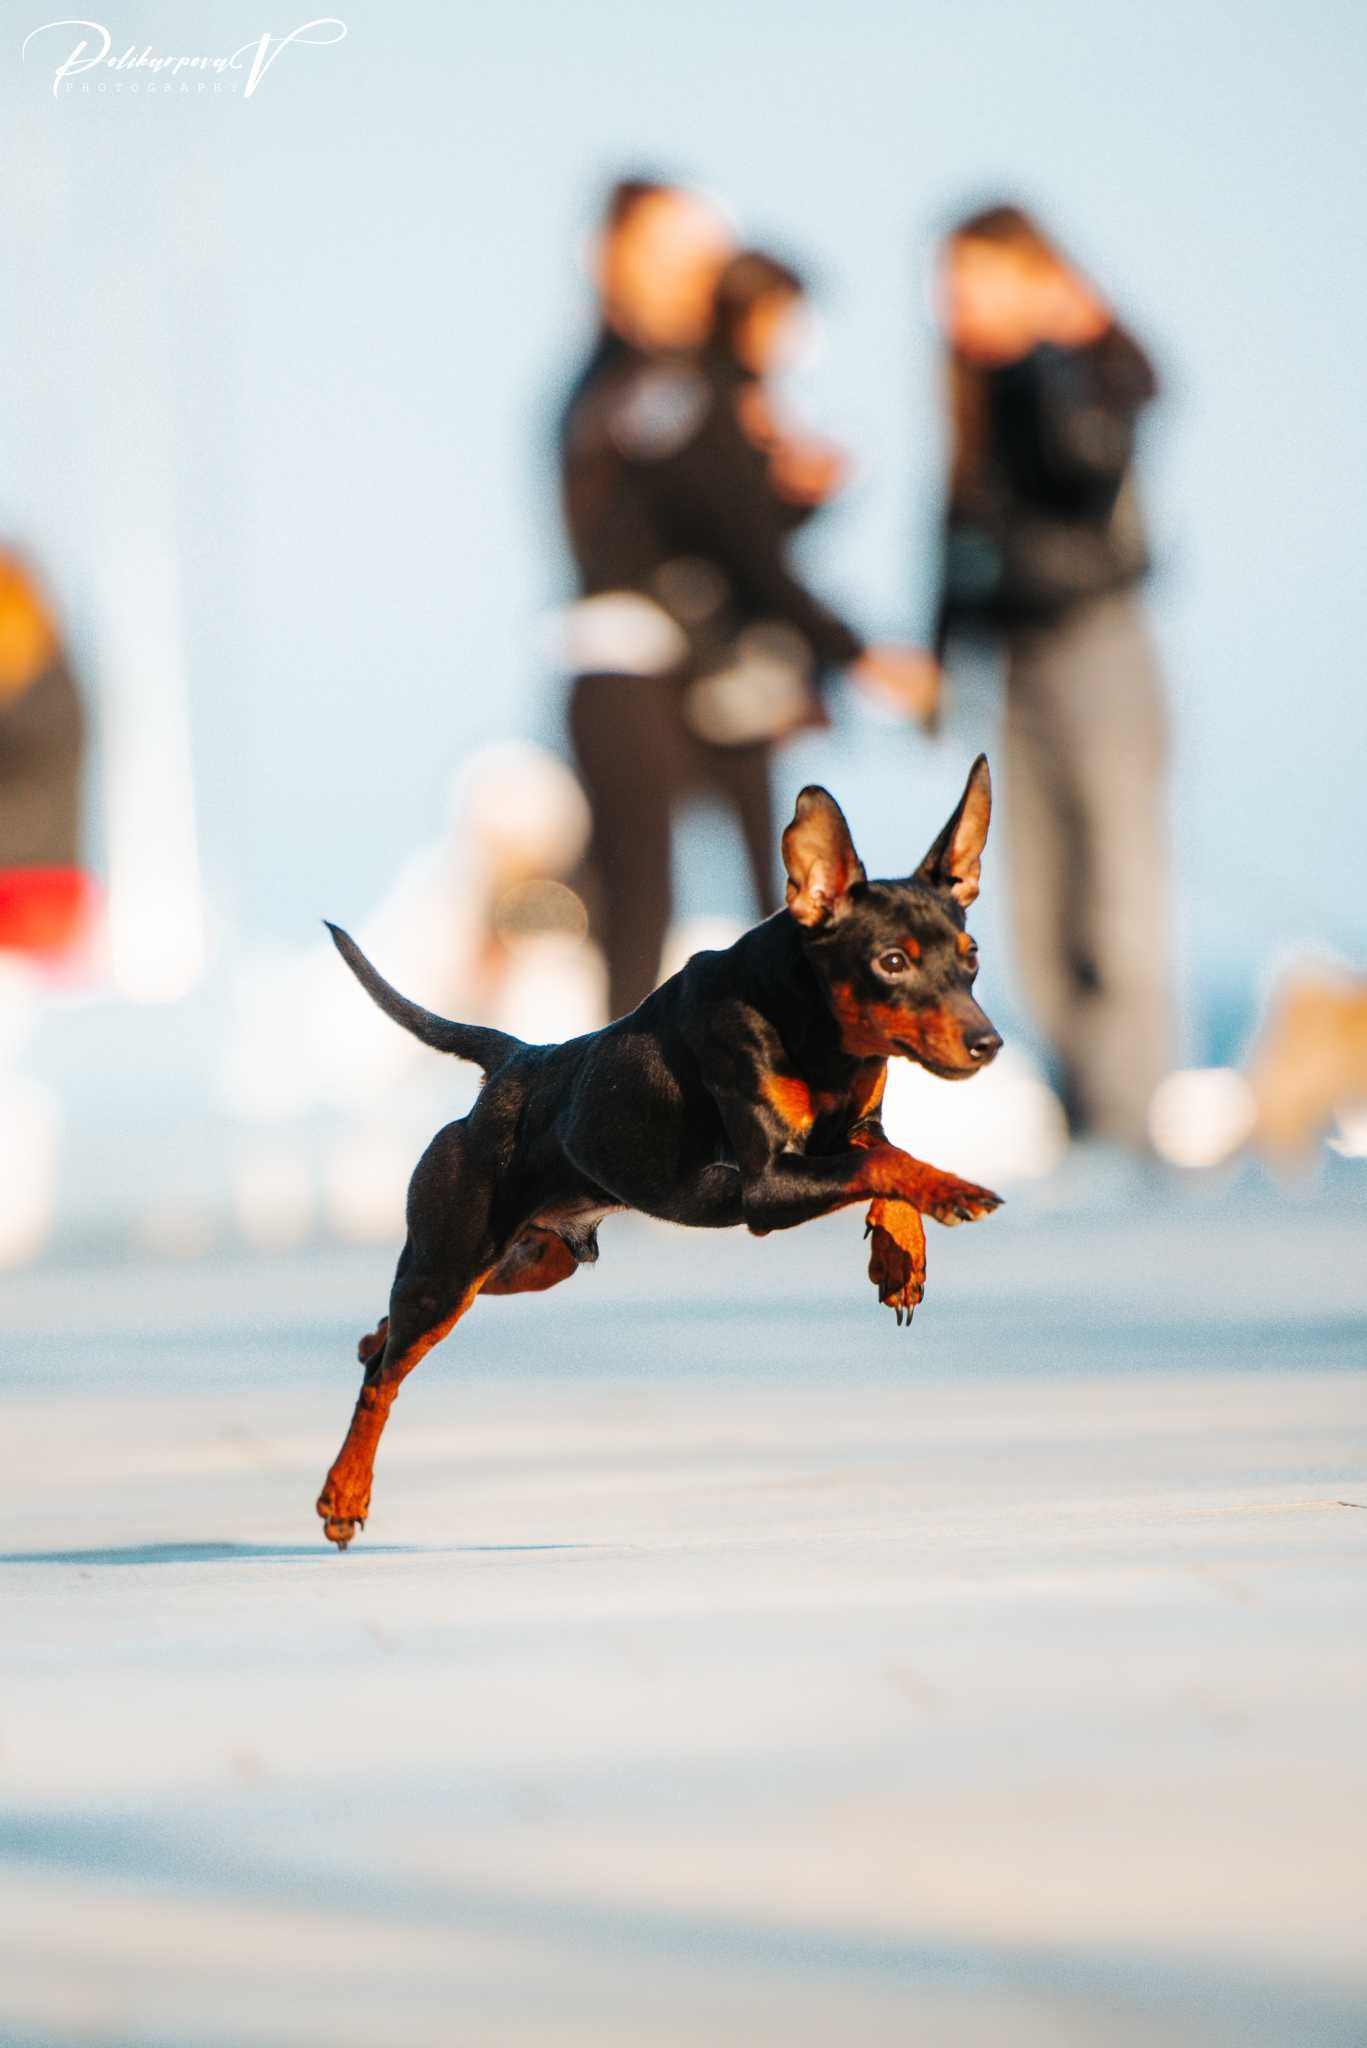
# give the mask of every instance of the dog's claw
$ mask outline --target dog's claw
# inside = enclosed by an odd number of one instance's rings
[[[946,1176],[937,1192],[938,1198],[930,1203],[925,1211],[946,1228],[981,1219],[1002,1206],[1002,1198],[990,1190]]]
[[[316,1503],[316,1511],[324,1524],[323,1532],[326,1539],[335,1545],[339,1551],[345,1550],[358,1532],[365,1528],[366,1514],[346,1514],[338,1511],[332,1499],[325,1493]]]
[[[868,1271],[876,1287],[880,1305],[893,1308],[897,1327],[910,1326],[914,1308],[921,1299],[924,1288],[924,1259],[920,1231],[900,1242],[883,1222],[871,1218],[866,1225],[866,1236],[873,1236]],[[907,1233],[907,1221],[904,1217],[897,1227]]]

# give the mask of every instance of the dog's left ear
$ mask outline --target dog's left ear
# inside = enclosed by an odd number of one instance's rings
[[[843,814],[833,797],[819,785],[808,785],[798,795],[794,817],[782,836],[782,852],[787,878],[786,900],[789,911],[803,926],[817,926],[825,923],[842,908],[850,889],[867,878],[856,852]]]
[[[991,786],[987,758],[980,754],[972,766],[960,802],[917,870],[912,879],[949,892],[966,909],[979,895],[981,857],[988,831],[991,812]]]

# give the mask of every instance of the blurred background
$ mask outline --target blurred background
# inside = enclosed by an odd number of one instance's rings
[[[28,2048],[366,2044],[950,2043],[950,2048],[1362,2048],[1364,1413],[1367,903],[1362,168],[1367,15],[1356,5],[849,0],[552,7],[355,3],[286,44],[299,20],[221,0],[125,1],[93,25],[6,10],[0,69],[0,1359],[8,1454],[0,1505],[0,2036]],[[371,1008],[325,939],[333,918],[415,999],[538,1038],[571,1034],[778,897],[778,836],[807,780],[836,792],[870,874],[907,874],[946,819],[985,747],[996,799],[972,924],[1001,1055],[965,1090],[900,1065],[886,1108],[894,1139],[1009,1196],[999,1218],[931,1239],[928,1294],[909,1339],[875,1303],[854,1215],[764,1239],[611,1219],[600,1265],[554,1297],[488,1303],[406,1392],[383,1450],[373,1523],[341,1564],[313,1514],[399,1244],[404,1184],[422,1145],[471,1099],[474,1070],[425,1051]],[[671,229],[612,266],[600,227],[622,177],[689,187],[693,222],[743,309],[806,296],[805,338],[755,369],[749,315],[708,344],[658,321]],[[983,561],[1039,616],[984,616]]]
[[[1125,11],[1060,0],[1026,14],[970,0],[955,13],[863,0],[844,18],[761,2],[643,24],[622,8],[351,10],[344,41],[283,49],[251,95],[92,70],[52,83],[78,32],[46,27],[0,68],[5,160],[0,536],[32,569],[63,635],[90,722],[81,855],[104,899],[79,955],[34,977],[20,949],[3,956],[5,1129],[35,1162],[2,1235],[12,1262],[56,1238],[135,1230],[192,1247],[229,1228],[281,1240],[321,1227],[389,1230],[413,1139],[465,1078],[376,1038],[317,935],[324,914],[369,934],[382,967],[430,1001],[473,1007],[469,947],[455,941],[476,807],[519,785],[531,827],[555,815],[539,865],[570,870],[586,825],[547,761],[568,760],[554,614],[572,589],[554,476],[556,415],[595,329],[586,250],[610,179],[641,168],[721,198],[747,238],[796,256],[813,285],[817,332],[790,380],[805,417],[848,452],[847,488],[793,548],[804,572],[872,638],[924,644],[932,634],[945,432],[932,283],[936,237],[973,204],[1005,194],[1034,209],[1145,343],[1164,395],[1140,430],[1155,631],[1174,729],[1171,797],[1183,1070],[1236,1061],[1279,962],[1304,945],[1361,968],[1367,943],[1361,872],[1367,592],[1358,564],[1367,421],[1353,397],[1367,266],[1355,221],[1367,28],[1350,5],[1318,9],[1312,33],[1280,8]],[[960,663],[935,737],[836,689],[830,726],[779,749],[773,771],[779,819],[806,778],[836,788],[871,872],[904,872],[943,817],[979,744],[995,752],[1001,693],[987,661]],[[676,840],[673,954],[750,920],[738,837],[704,802]],[[976,918],[988,1005],[1012,1044],[1038,1050],[1005,935],[1004,842],[993,844]],[[220,7],[139,5],[111,45],[214,53],[238,46]],[[578,1025],[602,1002],[558,945],[524,999],[546,1037]],[[518,762],[550,774],[538,804]]]

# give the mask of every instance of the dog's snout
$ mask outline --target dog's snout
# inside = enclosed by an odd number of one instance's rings
[[[1001,1047],[1003,1042],[999,1034],[990,1025],[965,1035],[965,1047],[970,1059],[979,1065],[989,1064]]]

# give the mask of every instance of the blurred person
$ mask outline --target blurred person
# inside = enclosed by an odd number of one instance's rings
[[[633,178],[614,186],[593,251],[601,332],[561,414],[560,448],[565,520],[581,593],[569,617],[570,735],[593,815],[593,851],[602,897],[597,913],[609,964],[609,1009],[613,1016],[632,1010],[656,983],[670,910],[670,844],[673,807],[687,793],[719,797],[741,825],[755,899],[763,915],[778,907],[768,769],[773,742],[813,719],[812,693],[794,670],[794,654],[818,667],[849,668],[865,686],[916,711],[924,685],[924,662],[899,650],[872,650],[791,571],[772,479],[742,426],[713,342],[717,288],[734,249],[726,224],[707,200],[673,185]],[[738,634],[749,627],[763,635],[750,645],[748,681],[690,697],[692,685],[733,664]]]
[[[752,247],[733,255],[717,280],[707,344],[698,362],[726,428],[738,427],[779,537],[793,533],[835,495],[849,471],[840,451],[797,430],[785,416],[775,390],[776,380],[798,354],[805,336],[806,288],[790,264]],[[798,627],[734,583],[713,586],[711,609],[694,617],[691,650],[693,674],[684,690],[681,709],[686,724],[705,744],[729,747],[755,740],[772,741],[807,726],[827,724],[821,695],[838,671],[819,655]]]
[[[807,299],[806,282],[792,266],[763,250],[751,248],[736,253],[721,273],[715,293],[709,347],[714,370],[723,385],[729,384],[739,423],[761,460],[782,524],[798,526],[837,494],[848,479],[849,464],[840,449],[795,430],[784,418],[774,395],[773,378],[794,360],[802,345]]]
[[[1148,1104],[1171,1063],[1170,920],[1165,804],[1167,744],[1163,689],[1138,590],[1150,564],[1133,481],[1136,428],[1157,390],[1153,368],[1104,299],[1021,209],[1001,204],[967,218],[950,234],[941,253],[938,303],[948,345],[949,477],[937,649],[960,633],[986,634],[1005,656],[1005,790],[1018,970],[1057,1067],[1070,1130],[1142,1154],[1148,1147]]]
[[[41,965],[60,962],[85,931],[92,889],[79,861],[84,724],[80,700],[56,622],[33,577],[18,555],[0,544],[0,947]]]
[[[0,1269],[22,1264],[41,1250],[55,1218],[61,1111],[53,1092],[20,1071],[21,1056],[38,1025],[40,978],[68,971],[89,926],[94,891],[79,862],[84,728],[81,704],[56,621],[33,576],[16,551],[0,544],[0,1155],[6,1170],[0,1181]]]

